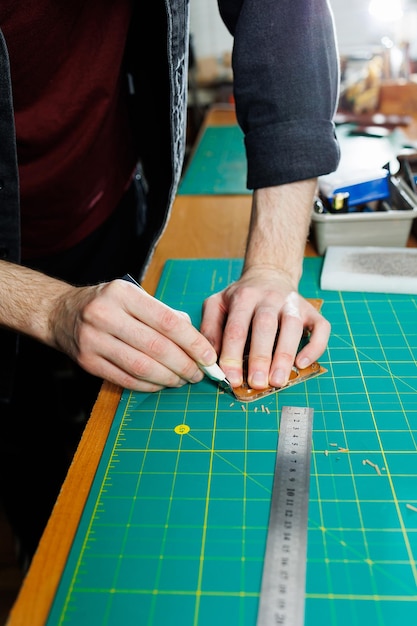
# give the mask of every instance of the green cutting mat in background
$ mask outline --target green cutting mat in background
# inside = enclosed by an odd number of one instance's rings
[[[417,503],[417,350],[416,297],[398,295],[322,292],[318,288],[322,258],[306,258],[301,291],[307,296],[324,298],[323,312],[333,325],[329,346],[320,362],[329,372],[243,407],[209,381],[155,394],[123,393],[48,621],[49,626],[255,626],[276,450],[280,410],[283,405],[306,406],[314,408],[313,440],[308,525],[308,545],[305,626],[388,626],[417,623],[417,513],[406,506]],[[188,311],[198,325],[202,300],[240,274],[240,260],[168,261],[159,285],[158,296],[172,306]]]
[[[246,187],[246,158],[244,146],[243,134],[239,126],[235,125],[227,126],[208,126],[204,131],[196,146],[194,154],[185,171],[178,191],[178,195],[249,194],[250,192]]]

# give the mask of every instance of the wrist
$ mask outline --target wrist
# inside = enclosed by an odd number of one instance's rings
[[[309,229],[314,196],[316,188],[316,180],[308,180],[279,186],[256,190],[253,195],[251,221],[245,256],[244,271],[254,268],[264,271],[270,270],[284,273],[289,279],[292,285],[297,285],[302,274],[303,262]]]

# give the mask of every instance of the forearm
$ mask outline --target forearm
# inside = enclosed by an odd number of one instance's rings
[[[49,324],[51,311],[53,310],[58,299],[73,287],[61,281],[25,267],[0,260],[0,325],[9,329],[26,334],[56,348]]]
[[[248,270],[265,269],[279,270],[286,274],[292,290],[297,290],[302,271],[302,265],[311,217],[311,212],[317,183],[316,179],[312,179],[289,184],[256,190],[253,196],[252,212],[244,266],[244,272]]]

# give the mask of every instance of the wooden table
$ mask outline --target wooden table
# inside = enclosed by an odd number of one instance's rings
[[[121,388],[105,382],[102,388],[45,531],[38,549],[9,618],[8,626],[42,626],[46,621],[89,491],[122,392]],[[154,294],[165,260],[175,258],[243,258],[250,215],[251,195],[221,196],[180,196],[176,197],[170,221],[154,255],[146,276],[142,283],[147,292]],[[236,123],[233,106],[223,105],[209,110],[205,122],[205,126]],[[313,245],[307,241],[306,256],[316,255]],[[411,235],[409,245],[417,246],[415,237]]]

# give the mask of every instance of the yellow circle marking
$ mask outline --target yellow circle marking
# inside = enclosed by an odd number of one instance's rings
[[[190,428],[189,426],[184,424],[179,424],[181,425],[177,425],[174,429],[175,433],[181,435],[187,434],[190,430]]]

